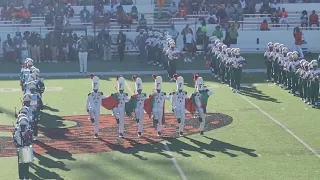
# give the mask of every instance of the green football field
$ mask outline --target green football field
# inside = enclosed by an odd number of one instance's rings
[[[78,67],[75,62],[59,64],[43,64],[37,65],[42,73],[58,72],[62,73],[60,77],[49,77],[45,78],[46,91],[43,96],[45,108],[41,114],[40,129],[41,133],[39,142],[35,144],[35,160],[31,167],[32,179],[125,180],[148,180],[152,179],[161,180],[261,180],[318,180],[320,176],[320,124],[319,109],[312,108],[279,87],[264,81],[265,76],[264,72],[243,73],[242,90],[241,94],[235,94],[225,85],[219,83],[210,75],[206,73],[199,73],[203,78],[207,87],[215,93],[209,98],[208,110],[210,115],[210,120],[206,125],[205,136],[200,136],[197,131],[199,123],[190,117],[185,121],[194,122],[186,126],[187,136],[177,138],[176,123],[170,120],[164,128],[166,136],[162,139],[155,137],[155,130],[148,126],[151,122],[146,117],[146,138],[142,140],[136,136],[136,124],[127,118],[127,122],[124,140],[117,137],[117,130],[114,120],[109,116],[110,112],[102,108],[100,122],[102,129],[101,140],[93,139],[93,128],[87,119],[85,108],[86,97],[91,88],[91,81],[88,76],[64,76],[64,72],[78,72]],[[17,172],[17,158],[12,143],[10,130],[14,120],[14,107],[20,107],[22,94],[17,78],[8,76],[0,80],[0,148],[1,180],[18,179]],[[160,71],[157,67],[140,64],[133,60],[120,65],[117,61],[107,62],[94,61],[89,64],[89,72],[100,72],[107,71],[122,74],[131,70],[142,75],[144,71]],[[115,91],[116,82],[115,75],[110,76],[100,76],[100,90],[106,95],[110,94]],[[264,69],[262,54],[244,55],[248,62],[246,69]],[[200,58],[191,64],[179,64],[180,70],[193,70],[197,73],[204,69],[204,60]],[[154,87],[154,83],[151,74],[140,76],[143,81],[143,91],[150,94]],[[181,74],[185,80],[185,89],[190,95],[194,90],[193,77],[192,73]],[[2,64],[0,68],[0,75],[6,73],[19,73],[19,68],[12,64]],[[175,89],[175,83],[167,80],[163,74],[163,91],[169,93]],[[135,88],[130,75],[124,75],[126,82],[126,92],[132,94]],[[166,102],[166,111],[169,120],[171,111],[170,102]]]

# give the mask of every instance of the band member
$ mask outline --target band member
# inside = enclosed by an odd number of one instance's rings
[[[133,108],[132,108],[134,112],[136,121],[138,124],[138,137],[142,137],[144,118],[144,102],[146,99],[147,98],[146,93],[143,93],[142,90],[142,82],[141,78],[134,76],[133,75],[132,79],[135,83],[136,94],[132,95],[130,101],[133,100],[135,100],[132,102],[136,105],[134,106],[133,104]]]
[[[91,122],[94,124],[94,138],[98,138],[99,128],[100,110],[100,106],[101,108],[102,100],[107,97],[105,97],[102,92],[98,92],[99,88],[99,79],[97,76],[93,76],[95,77],[92,77],[92,89],[93,91],[89,93],[87,98],[86,105],[86,110],[89,114]]]
[[[270,41],[267,45],[267,49],[265,53],[264,54],[265,62],[267,70],[267,80],[268,82],[271,81],[272,65],[272,61],[274,54],[273,47],[273,43],[271,42]]]
[[[153,120],[156,125],[157,123],[157,128],[158,134],[156,134],[160,137],[161,136],[162,126],[164,119],[164,110],[165,100],[169,100],[170,98],[170,97],[166,95],[166,93],[162,91],[162,78],[161,76],[157,76],[153,74],[152,76],[155,81],[155,88],[156,92],[154,92],[149,96],[153,98],[154,103],[152,104],[152,108]]]
[[[14,143],[17,149],[18,149],[17,153],[18,157],[18,169],[19,179],[22,180],[28,180],[29,178],[29,170],[30,162],[21,162],[21,158],[19,154],[19,148],[27,147],[31,145],[32,141],[32,131],[28,127],[27,118],[25,117],[23,117],[18,120],[19,122],[15,128],[13,133],[13,137]]]
[[[168,58],[168,71],[170,72],[168,72],[170,79],[170,81],[173,81],[173,75],[176,74],[177,66],[177,59],[178,59],[180,55],[180,51],[176,48],[175,43],[172,42],[170,45],[170,48],[167,50],[166,55]]]
[[[24,66],[22,66],[21,71],[20,80],[20,84],[23,91],[24,91],[24,86],[26,82],[27,84],[30,74],[31,74],[31,70],[30,69],[33,65],[33,60],[29,58],[27,58]]]
[[[170,93],[171,98],[172,108],[173,113],[179,124],[179,135],[182,136],[183,136],[183,131],[185,123],[185,115],[186,111],[185,107],[187,95],[187,91],[183,91],[184,81],[183,77],[179,76],[178,78],[176,74],[175,73],[174,78],[176,81],[177,91]]]
[[[32,126],[33,134],[34,132],[33,140],[37,140],[38,132],[38,124],[40,120],[40,110],[43,110],[43,103],[40,94],[36,92],[36,87],[35,82],[30,82],[30,85],[29,85],[31,97],[30,106],[29,108],[31,108],[33,113]]]
[[[309,63],[310,73],[310,78],[309,76],[310,82],[310,92],[311,102],[310,102],[313,108],[317,107],[318,105],[319,87],[319,81],[320,71],[316,68],[318,68],[318,65],[317,60],[313,60]]]
[[[219,69],[220,69],[219,79],[223,85],[225,81],[225,60],[227,56],[227,52],[226,51],[227,47],[226,45],[222,45],[222,49],[221,54],[220,52],[217,58],[219,62]]]
[[[239,93],[240,91],[240,84],[241,80],[242,70],[243,65],[247,64],[246,63],[245,59],[241,56],[240,55],[240,49],[238,49],[234,52],[235,56],[235,57],[233,61],[232,60],[233,64],[232,65],[233,69],[233,73],[232,73],[234,77],[234,79],[233,77],[235,83],[234,88],[234,92]]]
[[[293,94],[294,95],[296,95],[296,91],[298,90],[298,79],[296,74],[297,68],[297,67],[300,63],[298,61],[299,55],[298,57],[298,52],[294,51],[292,55],[292,58],[290,63],[289,64],[289,92]]]
[[[122,138],[124,137],[124,124],[125,110],[125,106],[126,104],[129,100],[128,94],[126,93],[124,93],[125,85],[125,79],[122,77],[117,76],[118,87],[117,88],[118,92],[111,94],[112,96],[116,96],[119,101],[119,103],[117,107],[113,108],[113,115],[115,116],[117,123],[118,125],[119,123],[119,137]]]
[[[199,113],[200,129],[200,135],[204,135],[205,124],[206,118],[206,110],[208,98],[213,94],[213,92],[205,88],[204,85],[203,78],[198,76],[199,75],[195,74],[194,77],[196,91],[193,93],[191,97],[192,97],[193,101],[194,102],[198,113]]]

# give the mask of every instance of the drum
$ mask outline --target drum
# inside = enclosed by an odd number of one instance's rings
[[[28,146],[26,146],[19,148],[18,147],[18,151],[19,163],[29,163],[33,161],[34,159],[34,157],[32,145]]]

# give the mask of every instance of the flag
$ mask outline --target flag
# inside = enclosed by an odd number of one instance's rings
[[[119,103],[119,99],[117,94],[111,94],[111,95],[107,97],[102,100],[102,106],[106,109],[111,110],[116,107],[117,107]]]
[[[127,116],[131,116],[132,112],[135,110],[137,103],[137,95],[132,95],[129,101],[129,103],[128,101],[125,105],[125,112]]]
[[[187,98],[186,101],[185,105],[185,109],[191,113],[192,114],[194,114],[197,109],[196,110],[195,95],[197,94],[193,93],[190,98]],[[206,112],[206,110],[208,98],[207,92],[203,92],[202,94],[201,92],[201,107],[203,110],[205,114]]]
[[[194,101],[194,96],[195,94],[193,93],[190,98],[187,98],[185,104],[185,109],[191,113],[192,114],[194,114],[196,110],[196,105]]]

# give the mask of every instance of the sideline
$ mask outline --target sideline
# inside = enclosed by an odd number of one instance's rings
[[[141,75],[147,75],[156,74],[161,75],[166,74],[168,73],[164,70],[160,71],[122,71],[102,72],[92,72],[96,75],[102,76],[106,76],[125,75],[134,75],[132,74]],[[91,72],[85,74],[81,74],[77,72],[62,72],[58,73],[41,73],[41,77],[70,77],[68,76],[75,77],[85,77],[89,76]],[[204,73],[210,73],[210,70],[178,70],[177,73],[180,74],[185,74]],[[3,78],[13,78],[20,77],[20,73],[0,73],[0,77]],[[243,69],[244,74],[245,73],[259,73],[266,72],[266,70],[264,69]]]
[[[167,141],[160,142],[163,144],[163,145],[168,154],[172,157],[170,158],[174,165],[178,171],[183,180],[187,180],[187,178],[184,173],[177,161],[173,155],[173,154],[170,149],[168,145],[167,146]],[[125,85],[129,91],[133,96],[134,92],[125,79]]]
[[[311,147],[303,140],[295,134],[288,128],[279,121],[263,110],[258,106],[251,101],[246,97],[243,95],[239,94],[239,96],[250,104],[257,109],[263,114],[266,116],[271,120],[282,128],[292,136],[298,141],[305,147],[315,155],[319,158],[320,158],[320,156],[317,152],[316,150],[315,150]]]

